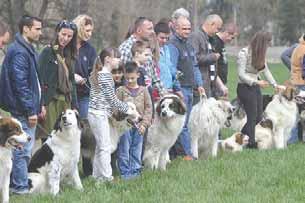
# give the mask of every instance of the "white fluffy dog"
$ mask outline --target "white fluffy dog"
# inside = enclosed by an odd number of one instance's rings
[[[153,169],[157,169],[166,170],[166,165],[169,161],[169,149],[173,146],[177,139],[179,134],[182,130],[185,119],[186,108],[184,103],[178,96],[174,95],[167,95],[163,97],[157,105],[156,110],[157,114],[155,115],[155,119],[148,131],[147,139],[145,145],[143,160],[146,167]]]
[[[38,151],[34,155],[29,164],[29,173],[30,193],[50,193],[54,195],[57,195],[60,189],[60,183],[65,182],[72,184],[77,190],[82,190],[83,188],[79,175],[78,166],[80,155],[80,147],[81,129],[77,113],[72,110],[68,109],[60,115],[51,134],[51,135]]]
[[[31,140],[30,139],[22,129],[22,126],[20,122],[13,118],[8,117],[4,118],[0,118],[0,187],[2,194],[2,202],[4,203],[8,203],[9,201],[9,193],[10,175],[12,168],[12,149],[14,148],[18,149],[23,147],[21,146],[27,142]]]
[[[257,145],[259,149],[269,149],[271,148],[282,149],[287,147],[287,142],[290,137],[291,130],[295,125],[298,118],[298,110],[297,105],[295,99],[296,93],[296,89],[292,87],[288,87],[283,91],[276,95],[274,95],[273,99],[267,106],[264,113],[263,120],[256,126],[255,131],[255,138]]]
[[[202,98],[199,103],[194,106],[191,113],[190,117],[189,126],[191,137],[191,145],[194,158],[199,158],[199,150],[203,154],[205,158],[210,155],[215,156],[217,155],[218,147],[218,136],[220,129],[224,127],[225,124],[232,115],[233,107],[229,101],[220,100],[216,100],[213,98],[205,99],[207,98]]]
[[[244,135],[240,132],[236,132],[231,136],[223,140],[219,140],[219,148],[224,151],[229,152],[239,152],[243,150],[243,147],[247,145],[249,141],[249,137],[246,135]]]

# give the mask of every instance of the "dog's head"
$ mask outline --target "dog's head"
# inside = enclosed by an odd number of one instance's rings
[[[6,118],[0,118],[0,146],[2,146],[10,148],[16,148],[21,149],[25,143],[30,141],[32,139],[22,130],[22,126],[20,122],[16,119],[8,117],[4,117]]]
[[[233,114],[235,110],[235,108],[229,101],[225,100],[218,100],[217,102],[218,108],[222,110],[224,113],[225,116],[226,114],[227,119],[225,123],[226,128],[231,126],[231,122]]]
[[[280,95],[281,96],[288,100],[288,101],[292,101],[298,94],[298,90],[295,87],[291,86],[286,86],[285,90],[284,90],[279,93]]]
[[[249,137],[248,136],[243,134],[240,132],[236,132],[230,137],[222,141],[222,148],[226,151],[230,151],[235,152],[240,151],[242,150],[244,146],[248,145],[249,141]]]
[[[178,114],[180,115],[184,115],[186,112],[186,107],[184,103],[178,96],[174,95],[170,94],[172,95],[167,95],[162,98],[158,103],[156,109],[156,111],[159,117],[165,118],[169,118],[173,117]]]
[[[67,109],[59,115],[54,125],[54,128],[52,128],[56,131],[61,131],[64,129],[68,129],[77,127],[77,128],[81,129],[82,127],[82,125],[79,118],[79,114],[75,111],[70,109]]]

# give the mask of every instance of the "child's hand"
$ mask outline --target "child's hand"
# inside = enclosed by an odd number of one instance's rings
[[[143,135],[144,135],[146,128],[142,125],[140,125],[138,129],[140,134]]]

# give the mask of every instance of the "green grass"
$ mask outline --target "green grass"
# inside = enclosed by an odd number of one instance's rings
[[[152,203],[159,202],[209,202],[213,203],[222,202],[234,203],[261,202],[304,202],[305,186],[305,174],[304,170],[305,162],[305,149],[303,144],[290,145],[287,150],[273,150],[267,151],[245,150],[241,153],[234,154],[222,153],[216,158],[212,159],[189,162],[185,162],[180,159],[173,161],[165,172],[145,170],[139,179],[128,181],[119,180],[116,184],[105,184],[97,185],[93,179],[83,179],[84,192],[80,192],[66,186],[61,192],[56,198],[48,195],[40,196],[11,196],[11,202],[18,203],[31,203],[46,202],[50,203],[105,202],[131,202],[129,203],[144,202]],[[229,86],[231,99],[236,96],[236,65],[230,60]],[[269,66],[280,84],[288,78],[288,71],[281,65],[280,64]],[[265,91],[267,94],[271,89]]]

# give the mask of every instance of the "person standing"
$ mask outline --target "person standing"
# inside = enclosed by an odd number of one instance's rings
[[[189,40],[195,50],[197,59],[199,66],[200,71],[202,75],[204,83],[204,88],[207,96],[209,97],[213,96],[211,87],[216,86],[222,93],[225,97],[228,93],[228,89],[222,82],[219,77],[217,77],[216,63],[220,56],[220,53],[214,53],[211,45],[209,41],[209,37],[215,36],[216,33],[219,32],[222,26],[223,22],[220,16],[215,14],[207,16],[203,23],[198,31],[194,32],[190,35]]]
[[[173,68],[169,68],[173,70],[175,69],[181,71],[182,76],[178,78],[181,85],[181,89],[187,109],[187,113],[183,129],[178,138],[183,148],[184,152],[184,160],[193,160],[192,152],[191,147],[191,140],[190,133],[188,127],[189,117],[192,109],[193,97],[193,88],[197,89],[200,94],[204,94],[203,82],[198,66],[196,59],[195,52],[193,48],[187,41],[188,37],[191,32],[191,26],[190,22],[187,18],[183,17],[179,17],[176,22],[175,31],[172,38],[169,40],[168,45]],[[175,157],[175,151],[173,155]]]
[[[43,120],[42,125],[43,129],[48,133],[51,132],[58,117],[64,110],[68,108],[77,109],[76,90],[74,76],[74,66],[76,54],[76,49],[77,29],[75,23],[64,20],[59,22],[55,29],[55,36],[53,41],[51,44],[44,48],[39,56],[39,63],[38,70],[42,88],[42,104],[47,114],[42,115]],[[43,142],[47,138],[46,135],[41,137]]]
[[[77,45],[78,55],[76,59],[75,68],[75,75],[77,91],[77,99],[78,101],[80,118],[83,119],[87,118],[88,112],[89,97],[90,89],[89,77],[93,67],[95,60],[97,56],[95,48],[91,45],[89,41],[92,35],[94,27],[93,21],[91,17],[87,15],[79,15],[72,21],[76,24],[78,32],[77,41]]]
[[[237,61],[238,77],[237,95],[243,106],[245,110],[247,117],[247,121],[241,131],[245,135],[249,135],[249,141],[248,148],[257,148],[257,145],[255,141],[255,127],[257,123],[261,121],[262,117],[263,110],[261,88],[265,88],[269,86],[269,83],[273,87],[277,89],[283,89],[284,87],[277,84],[272,75],[267,65],[266,60],[266,53],[267,49],[271,42],[272,37],[270,32],[258,31],[252,38],[250,42],[248,47],[244,48],[239,52]],[[260,80],[259,77],[260,73],[263,73],[268,82],[264,80]]]
[[[37,54],[32,44],[33,43],[38,41],[42,33],[42,20],[36,17],[26,15],[21,18],[18,26],[20,31],[15,35],[15,40],[9,47],[3,63],[0,82],[0,104],[3,109],[11,113],[11,115],[21,122],[23,130],[31,137],[31,141],[24,145],[23,149],[13,149],[13,164],[10,187],[12,192],[18,194],[25,194],[29,192],[28,177],[28,171],[27,169],[35,139],[35,131],[39,113],[41,109],[40,101],[41,97],[40,83],[38,78],[37,69],[38,67]]]
[[[10,31],[8,25],[2,21],[0,21],[0,68],[3,61],[5,54],[4,48],[7,43],[9,42],[10,38]]]

